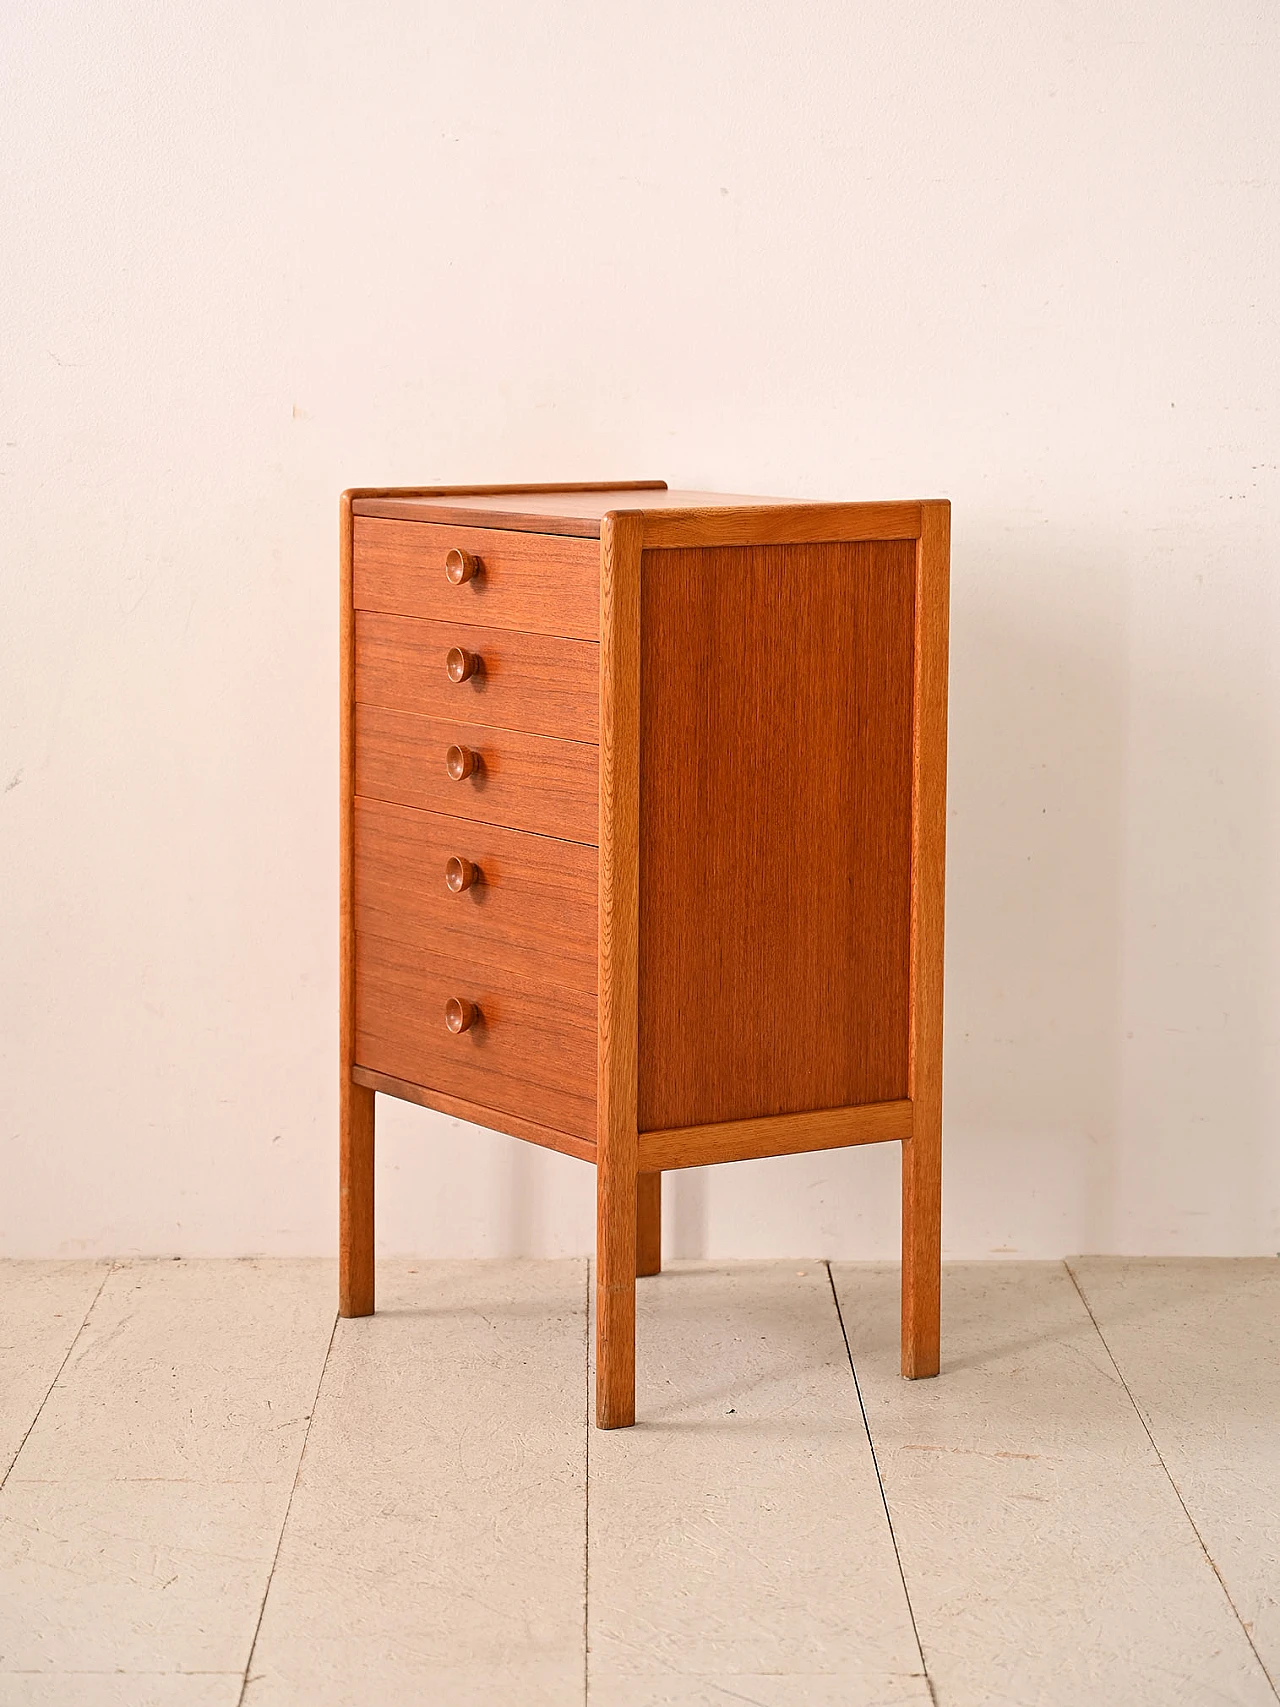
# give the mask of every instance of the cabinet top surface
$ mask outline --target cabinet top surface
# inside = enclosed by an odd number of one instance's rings
[[[591,537],[599,535],[602,518],[610,512],[627,511],[656,516],[675,511],[711,512],[750,509],[827,510],[858,507],[795,499],[668,489],[661,482],[638,482],[606,486],[521,489],[354,490],[350,495],[355,515],[495,528],[514,528]]]

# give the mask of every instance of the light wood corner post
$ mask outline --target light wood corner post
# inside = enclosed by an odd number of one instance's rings
[[[946,502],[924,504],[916,559],[911,916],[911,991],[909,1091],[912,1107],[912,1136],[903,1141],[901,1368],[907,1378],[932,1377],[940,1370],[940,1331],[943,949],[946,807],[947,685],[950,505]]]
[[[596,1322],[596,1421],[599,1428],[626,1427],[635,1420],[635,1313],[637,1272],[648,1253],[638,1243],[640,1198],[645,1197],[645,1229],[653,1227],[652,1186],[641,1186],[638,1168],[637,1036],[638,1032],[640,586],[644,518],[633,512],[607,513],[601,525],[599,915]]]
[[[340,518],[340,863],[339,1070],[339,1314],[344,1317],[371,1315],[374,1310],[374,1092],[352,1081],[355,1053],[354,788],[354,621],[352,564],[353,527],[351,491],[342,495]]]

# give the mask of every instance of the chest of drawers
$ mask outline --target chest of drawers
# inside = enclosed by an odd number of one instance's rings
[[[573,1155],[597,1167],[597,1423],[610,1428],[634,1421],[635,1279],[660,1270],[660,1181],[663,1170],[879,1141],[900,1141],[903,1161],[903,1374],[928,1377],[939,1369],[942,973],[949,521],[946,502],[808,504],[667,490],[660,482],[628,485],[348,491],[342,498],[341,709],[340,1312],[353,1317],[373,1312],[374,1094],[395,1095]]]

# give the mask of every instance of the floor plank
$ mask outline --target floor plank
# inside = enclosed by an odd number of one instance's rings
[[[0,1502],[0,1674],[124,1672],[176,1700],[195,1686],[160,1684],[155,1674],[243,1672],[298,1463],[307,1419],[333,1327],[334,1274],[329,1262],[135,1262],[115,1267],[14,1466]],[[224,1685],[207,1686],[216,1701]],[[13,1679],[2,1675],[0,1697]]]
[[[25,1435],[31,1426],[109,1271],[108,1263],[84,1261],[51,1262],[0,1260],[0,1482],[9,1472]]]
[[[743,1699],[769,1707],[843,1707],[928,1703],[929,1698],[825,1266],[795,1263],[712,1266],[679,1264],[640,1284],[637,1427],[592,1435],[589,1452],[589,1707],[697,1707]]]
[[[1280,1260],[1081,1259],[1070,1264],[1108,1347],[1146,1421],[1159,1452],[1274,1684],[1280,1690]]]
[[[246,1707],[421,1707],[560,1707],[581,1699],[583,1676],[586,1264],[569,1262],[379,1264],[379,1314],[339,1324],[265,1610],[246,1695]]]
[[[835,1278],[927,1665],[941,1707],[984,1707],[1013,1702],[1045,1707],[1202,1707],[1206,1702],[1275,1707],[1274,1697],[1063,1264],[984,1265],[950,1267],[944,1279],[944,1371],[937,1381],[904,1382],[897,1373],[898,1271],[837,1265]]]

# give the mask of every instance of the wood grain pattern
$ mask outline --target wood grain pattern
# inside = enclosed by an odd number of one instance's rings
[[[644,549],[737,545],[793,544],[916,539],[921,532],[921,507],[918,503],[798,504],[757,502],[749,507],[733,500],[717,506],[661,507],[645,517]],[[663,496],[675,501],[687,495],[671,492]]]
[[[841,504],[695,491],[639,488],[608,491],[546,492],[534,496],[510,494],[468,495],[453,498],[391,497],[360,501],[355,508],[360,516],[426,521],[440,525],[549,533],[567,537],[598,536],[603,516],[610,511],[640,512],[645,518],[644,547],[915,538],[920,532],[920,505],[914,502]]]
[[[353,512],[364,513],[367,505],[381,501],[474,499],[488,496],[511,497],[541,497],[552,494],[626,493],[667,490],[664,480],[518,483],[497,483],[400,487],[352,487],[343,492],[342,501]]]
[[[356,701],[415,713],[572,740],[594,742],[598,736],[599,644],[515,631],[356,612]],[[462,682],[450,680],[445,661],[455,647],[463,652],[471,671]]]
[[[641,521],[637,515],[606,515],[601,532],[600,579],[601,594],[600,757],[598,1125],[597,1129],[596,1418],[599,1428],[629,1427],[635,1417],[635,1287],[637,1263],[637,1042],[639,863]]]
[[[590,1163],[595,1163],[596,1149],[594,1141],[576,1137],[510,1113],[489,1108],[460,1097],[356,1066],[353,1070],[354,1081],[372,1091],[391,1095],[488,1129],[502,1132]]]
[[[430,1088],[585,1139],[596,1139],[596,999],[587,993],[547,986],[472,962],[371,936],[356,936],[356,1062],[363,1068]],[[480,1011],[481,1023],[458,1036],[447,1031],[444,1020],[445,1003],[454,996],[474,1003]]]
[[[532,492],[514,488],[506,492],[472,492],[443,496],[392,494],[362,499],[355,504],[356,515],[435,522],[460,527],[488,527],[583,538],[599,538],[603,519],[609,513],[651,513],[667,505],[679,508],[714,506],[775,506],[787,500],[691,491],[669,492],[663,482],[643,482],[611,488],[559,488]]]
[[[914,1108],[913,1136],[903,1147],[902,1373],[910,1379],[937,1375],[940,1364],[942,1070],[950,516],[950,504],[934,501],[923,506],[924,525],[916,556],[911,932],[910,1094]]]
[[[352,603],[352,523],[350,494],[343,494],[340,504],[339,716],[339,853],[339,1312],[344,1318],[372,1314],[374,1307],[374,1157],[375,1117],[373,1092],[352,1081],[355,1041],[354,829],[354,714],[355,636]]]
[[[825,1109],[804,1113],[641,1133],[638,1154],[640,1167],[668,1170],[910,1138],[912,1130],[912,1104],[903,1099],[854,1107]]]
[[[912,651],[915,545],[907,541],[644,552],[643,567],[640,826],[639,1125],[643,1132],[901,1099],[908,1089]]]
[[[593,640],[598,636],[598,547],[590,543],[547,535],[370,518],[356,515],[354,526],[354,598],[357,609]],[[479,558],[481,568],[474,578],[456,586],[445,577],[445,559],[450,549],[460,546]]]
[[[355,508],[363,501],[391,498],[443,499],[502,491],[509,501],[513,495],[598,490],[601,482],[583,486],[546,484],[493,486],[347,489],[340,498],[340,687],[339,838],[340,860],[339,943],[339,1304],[343,1315],[369,1314],[374,1310],[374,1087],[355,1079],[356,990],[354,806],[355,784],[355,624],[352,616],[356,598]],[[482,597],[467,608],[474,612],[483,609],[490,623],[528,608],[557,614],[563,607],[562,588],[553,583],[550,593],[521,598],[519,589],[533,572],[527,563],[501,577],[512,596],[495,597],[490,579],[486,601],[483,587],[469,589]],[[589,550],[581,565],[590,586],[585,600],[595,610],[597,565],[595,552]],[[535,563],[544,567],[565,561],[563,553],[549,555],[544,549],[533,552]],[[594,641],[597,628],[589,623],[582,638]],[[611,493],[630,483],[603,483]],[[498,563],[500,573],[508,555],[504,544]],[[411,588],[416,578],[412,562],[407,579]],[[441,612],[444,617],[457,616],[457,606]],[[578,568],[578,558],[569,551],[571,567]],[[476,535],[468,530],[465,538],[475,543]],[[392,564],[392,585],[399,584]]]
[[[357,705],[355,718],[356,788],[360,795],[457,817],[595,845],[598,819],[597,746]],[[446,769],[446,753],[455,744],[480,757],[479,767],[470,775],[456,781]]]
[[[363,798],[356,801],[355,826],[356,871],[355,918],[357,933],[380,936],[543,983],[595,993],[597,977],[597,886],[595,849],[582,844],[527,834]],[[478,867],[479,880],[458,894],[450,891],[444,880],[446,861],[459,855]]]
[[[637,1220],[636,1275],[642,1277],[657,1275],[661,1270],[661,1223],[662,1217],[661,1172],[641,1172],[637,1178]]]
[[[344,1054],[344,1182],[368,1176],[367,1216],[356,1191],[342,1223],[367,1244],[371,1309],[373,1090],[383,1088],[597,1161],[597,1423],[616,1428],[634,1420],[635,1275],[659,1269],[662,1169],[895,1138],[903,1140],[903,1372],[937,1371],[940,1219],[942,886],[945,799],[947,504],[828,505],[635,487],[365,490],[344,498],[346,599],[363,613],[344,628],[344,1000],[357,1063]],[[456,892],[423,884],[424,871],[452,859]],[[445,1031],[443,1006],[451,997],[458,1035]]]

